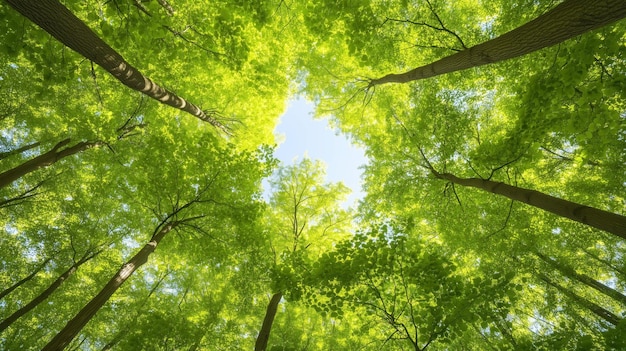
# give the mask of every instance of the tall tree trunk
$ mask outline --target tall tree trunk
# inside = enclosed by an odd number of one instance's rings
[[[617,214],[569,201],[558,198],[533,190],[526,189],[499,182],[476,178],[460,178],[448,173],[440,173],[431,168],[431,173],[437,178],[459,185],[481,189],[496,194],[502,195],[513,200],[525,203],[552,213],[590,226],[613,234],[622,238],[626,239],[626,217]]]
[[[41,351],[59,351],[65,348],[99,310],[121,286],[137,269],[147,262],[149,256],[156,248],[165,235],[177,226],[179,222],[174,221],[163,225],[161,229],[153,235],[150,241],[136,254],[118,270],[118,271],[93,299],[91,299],[65,326]]]
[[[6,296],[19,287],[25,283],[31,280],[51,259],[52,258],[47,258],[44,262],[37,266],[33,272],[32,272],[27,276],[14,284],[10,287],[0,292],[0,299],[4,298]]]
[[[41,168],[49,166],[66,157],[73,155],[77,153],[102,144],[100,141],[90,142],[80,142],[70,147],[64,149],[60,149],[65,146],[70,142],[69,137],[56,144],[51,150],[0,174],[0,188],[4,187],[10,184],[14,181],[28,174]]]
[[[584,248],[580,249],[587,254],[589,256],[599,262],[605,265],[609,268],[620,274],[625,278],[626,278],[626,271],[618,267],[617,267],[611,262],[607,260],[602,258],[588,250]]]
[[[560,263],[557,261],[538,252],[535,252],[535,255],[545,262],[558,270],[566,276],[590,287],[620,302],[626,306],[626,296],[614,289],[586,275],[578,273],[572,268]]]
[[[45,290],[21,308],[12,314],[0,323],[0,333],[3,331],[25,314],[29,312],[43,302],[63,284],[79,267],[99,254],[102,250],[85,253],[81,259],[73,264],[71,267],[62,274]]]
[[[84,23],[57,0],[5,0],[17,11],[50,34],[62,43],[100,66],[129,88],[139,91],[160,102],[188,113],[226,132],[229,132],[222,124],[215,119],[212,113],[207,114],[197,106],[158,85],[130,64],[117,52],[99,37]]]
[[[521,56],[556,44],[591,30],[605,26],[626,17],[626,0],[566,0],[548,12],[525,24],[505,34],[427,65],[419,67],[404,73],[387,75],[370,81],[370,86],[374,86],[389,83],[404,83],[428,78],[444,74],[498,62]]]
[[[266,350],[272,326],[275,316],[277,312],[278,305],[283,295],[279,292],[274,294],[271,298],[267,308],[263,323],[256,341],[255,346],[255,351],[264,351]]]
[[[554,282],[549,278],[545,275],[538,273],[539,278],[545,282],[549,285],[555,288],[568,297],[577,303],[581,306],[587,309],[597,316],[601,318],[611,324],[615,326],[619,324],[622,319],[616,315],[602,307],[584,298]]]

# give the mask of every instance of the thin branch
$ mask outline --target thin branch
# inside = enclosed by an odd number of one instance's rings
[[[142,12],[146,15],[150,17],[152,17],[153,16],[149,13],[147,8],[142,4],[140,0],[133,0],[133,4]]]
[[[38,183],[33,187],[23,192],[17,196],[12,198],[0,201],[0,208],[15,206],[24,203],[25,201],[42,193],[43,192],[34,192],[39,188],[50,178],[46,178]]]
[[[443,23],[441,19],[433,7],[429,0],[425,0],[428,5],[428,6],[432,13],[434,15],[441,26],[442,27],[438,30],[442,30],[454,36],[459,42],[463,48],[464,49],[469,48],[465,45],[463,41],[457,33],[453,31],[448,29]]]
[[[497,171],[507,166],[516,162],[523,157],[523,153],[519,155],[519,156],[512,160],[507,162],[506,163],[491,170],[491,172],[489,176],[486,180],[491,180],[491,179],[495,173]]]
[[[511,216],[512,211],[514,202],[516,201],[512,200],[511,200],[508,213],[502,226],[502,227],[495,231],[489,234],[482,239],[485,240],[489,239],[494,235],[504,230],[508,224],[509,220]]]
[[[40,146],[40,142],[35,142],[9,151],[1,152],[0,153],[0,160],[4,159],[13,155],[19,154],[37,147]]]
[[[169,16],[173,16],[175,12],[175,11],[171,5],[169,4],[167,0],[157,0],[157,1],[166,11],[168,15]]]
[[[103,100],[101,95],[100,90],[98,83],[93,61],[90,61],[91,67],[91,76],[94,82],[96,94],[99,102],[101,106],[104,106]]]
[[[186,30],[191,29],[195,32],[201,35],[198,31],[195,30],[192,26],[188,26],[181,31],[176,30],[169,26],[163,25],[163,27],[173,34],[175,37],[179,38],[188,43],[200,49],[205,52],[213,55],[217,57],[225,57],[229,59],[233,59],[231,57],[223,53],[218,52],[214,50],[209,49],[199,44],[195,41],[190,39],[183,35]]]

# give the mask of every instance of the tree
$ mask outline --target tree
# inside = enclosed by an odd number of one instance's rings
[[[401,74],[391,74],[378,78],[370,80],[369,87],[375,86],[387,83],[404,83],[479,66],[498,62],[524,55],[559,43],[591,30],[610,24],[626,16],[626,7],[622,1],[603,1],[567,0],[560,4],[550,11],[530,22],[498,37],[454,54],[427,65],[419,67]]]
[[[79,19],[57,0],[37,1],[6,0],[12,7],[65,45],[72,49],[103,68],[123,84],[130,88],[141,92],[152,98],[170,106],[177,108],[211,124],[222,131],[227,132],[227,128],[215,118],[216,112],[205,112],[194,104],[155,83],[130,64],[118,53],[100,38]]]
[[[624,215],[624,125],[626,48],[623,44],[626,22],[603,25],[624,15],[622,3],[572,0],[476,1],[411,0],[182,2],[125,0],[65,2],[8,0],[26,10],[27,18],[10,6],[0,6],[0,172],[35,167],[0,190],[0,285],[5,289],[0,308],[1,322],[40,297],[72,264],[63,258],[80,256],[105,242],[112,245],[76,270],[56,290],[1,332],[0,350],[34,350],[47,348],[147,350],[389,350],[624,349],[624,238],[514,199],[539,196],[538,204],[565,215],[568,205],[583,204],[613,218]],[[325,181],[321,164],[307,159],[271,172],[278,162],[271,157],[275,126],[291,94],[301,94],[317,104],[317,116],[328,116],[333,126],[364,148],[369,160],[362,177],[366,195],[355,212],[342,206],[345,186]],[[203,122],[144,96],[140,83],[166,82],[161,93],[184,92],[186,101],[204,101],[232,134],[222,139]],[[466,58],[482,50],[500,63],[454,61],[454,73],[437,75],[414,84],[388,84],[382,89],[356,77],[379,77],[381,73],[406,71],[433,62]],[[101,73],[96,62],[119,74],[116,64],[136,65],[126,82],[140,91],[121,89],[118,76]],[[45,163],[74,145],[96,142],[98,149],[74,154],[49,167]],[[131,138],[118,138],[132,125],[146,125]],[[565,34],[551,25],[563,19]],[[262,193],[261,180],[269,177],[269,189]],[[49,154],[46,162],[30,162]],[[518,39],[509,49],[501,46]]]
[[[93,299],[72,319],[54,337],[42,350],[63,350],[107,301],[132,274],[140,267],[147,262],[149,256],[156,248],[165,235],[182,223],[175,220],[170,222],[170,217],[174,217],[180,211],[192,203],[187,203],[173,213],[160,223],[149,242],[136,254],[127,262],[120,269]]]
[[[458,265],[445,256],[446,249],[435,242],[425,242],[415,235],[420,227],[404,226],[390,221],[356,233],[353,238],[337,245],[334,251],[323,255],[311,270],[307,298],[319,311],[334,318],[341,318],[343,311],[354,309],[362,311],[363,316],[374,316],[383,326],[378,334],[379,347],[408,344],[412,350],[428,350],[441,342],[441,348],[451,348],[454,339],[465,339],[475,332],[468,327],[477,324],[482,329],[490,328],[501,313],[506,315],[507,305],[516,299],[517,284],[511,282],[513,274],[486,265],[480,268],[468,269],[462,274]],[[363,328],[374,328],[371,324]]]
[[[50,150],[19,165],[10,169],[0,173],[0,188],[7,186],[16,180],[24,176],[41,168],[47,167],[61,160],[62,159],[93,148],[108,145],[105,141],[100,140],[92,141],[82,141],[70,146],[66,146],[71,142],[71,138],[66,138],[53,146]],[[135,125],[126,125],[116,130],[120,133],[116,140],[119,140],[134,135],[134,130],[146,127],[142,123]]]
[[[215,227],[224,229],[235,226],[242,230],[241,235],[245,235],[245,227],[250,221],[254,221],[258,211],[258,205],[253,198],[259,182],[258,178],[252,177],[244,181],[246,177],[257,172],[264,172],[265,165],[261,162],[262,154],[238,153],[231,150],[215,150],[203,158],[188,162],[186,169],[162,175],[160,183],[142,191],[148,191],[148,197],[154,196],[156,214],[161,214],[163,210],[160,205],[166,198],[170,201],[171,210],[162,216],[150,239],[136,254],[126,261],[114,275],[90,301],[44,346],[43,350],[60,350],[66,347],[130,277],[135,271],[148,262],[149,257],[161,243],[168,233],[176,229],[184,229],[205,237],[203,241],[211,246],[216,256],[218,252],[217,247],[211,240],[211,227],[202,228],[210,224]],[[213,169],[213,173],[208,173],[211,169],[201,162],[212,158],[227,161],[227,166],[223,165],[221,169]],[[169,182],[175,193],[173,197],[159,193],[158,189]],[[179,188],[174,187],[188,177],[199,183],[185,184]],[[238,182],[239,192],[233,193],[229,188]],[[202,254],[199,252],[187,252],[187,258]],[[153,159],[143,166],[154,166]],[[231,241],[237,239],[233,238],[224,241],[236,247]],[[209,146],[198,143],[198,148]]]
[[[41,293],[1,322],[0,323],[0,333],[12,325],[17,320],[43,302],[53,293],[69,278],[73,275],[80,266],[86,263],[101,253],[104,250],[101,248],[94,248],[86,253],[76,261]]]
[[[30,274],[18,281],[14,283],[14,284],[0,292],[0,299],[4,298],[7,295],[11,293],[11,292],[30,280],[36,276],[45,266],[52,258],[46,258],[43,262],[34,269]]]
[[[618,325],[622,319],[606,309],[599,305],[580,296],[574,292],[569,290],[554,282],[550,278],[543,274],[539,273],[538,275],[540,279],[547,283],[548,285],[553,287],[571,299],[584,308],[587,309],[598,317],[611,324],[614,326]]]
[[[169,273],[168,272],[159,278],[150,290],[147,295],[142,301],[129,323],[126,326],[125,330],[128,330],[132,325],[136,323],[138,317],[142,310],[145,306],[149,299],[155,292],[163,282],[166,277]],[[125,335],[124,330],[119,330],[117,334],[112,337],[111,340],[104,345],[101,350],[102,351],[110,350],[115,346],[123,339]]]
[[[579,273],[570,267],[562,264],[557,261],[538,252],[534,254],[545,262],[558,270],[570,279],[574,279],[616,300],[626,305],[626,295],[584,274]]]
[[[449,173],[439,173],[431,166],[430,171],[436,178],[448,181],[457,185],[472,187],[493,193],[505,196],[513,200],[519,201],[542,209],[550,212],[608,232],[626,239],[626,217],[620,215],[561,199],[536,191],[513,186],[500,182],[495,182],[488,179],[470,178],[461,178]]]
[[[275,277],[277,287],[268,304],[265,316],[255,344],[255,351],[263,351],[267,349],[273,322],[284,293],[297,288],[299,276],[315,254],[318,254],[345,234],[346,228],[350,226],[351,216],[349,211],[340,209],[339,205],[349,190],[341,183],[324,183],[324,172],[322,163],[305,158],[297,164],[280,168],[271,182],[273,192],[270,200],[271,208],[269,230],[274,232],[271,247],[273,252]]]

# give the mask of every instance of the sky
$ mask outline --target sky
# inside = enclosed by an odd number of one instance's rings
[[[332,182],[342,182],[352,190],[345,205],[351,206],[364,196],[361,187],[361,171],[359,167],[367,163],[363,149],[352,145],[346,137],[331,129],[326,119],[313,119],[314,104],[303,99],[297,99],[289,102],[286,112],[280,117],[280,121],[275,130],[276,139],[279,144],[275,152],[275,157],[279,159],[283,165],[290,165],[306,156],[314,160],[322,160],[326,165],[326,180]]]

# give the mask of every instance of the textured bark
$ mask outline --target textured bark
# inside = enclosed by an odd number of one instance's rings
[[[53,293],[82,265],[97,255],[102,251],[98,251],[93,253],[86,253],[80,260],[76,262],[67,270],[62,274],[45,290],[28,303],[1,322],[0,323],[0,333],[3,331],[20,318],[43,302]]]
[[[6,296],[19,287],[32,279],[43,268],[51,259],[52,258],[48,258],[42,263],[36,267],[36,269],[27,276],[14,284],[10,287],[0,292],[0,299],[4,298]]]
[[[387,75],[380,78],[371,80],[370,86],[374,86],[387,83],[404,83],[428,78],[444,74],[498,62],[521,56],[559,43],[588,31],[605,26],[626,17],[626,0],[566,0],[548,12],[517,28],[500,36],[424,66],[419,67],[404,73]]]
[[[562,285],[557,284],[545,275],[541,274],[538,274],[539,278],[545,282],[549,285],[555,288],[568,297],[597,316],[601,318],[611,324],[615,326],[619,324],[622,319],[613,313],[602,307],[578,295],[572,291],[561,286]]]
[[[277,311],[278,305],[282,297],[282,293],[274,293],[268,305],[262,326],[261,328],[255,344],[255,351],[264,351],[266,350],[271,331],[272,325]]]
[[[207,114],[197,106],[158,85],[126,61],[123,57],[100,38],[84,23],[57,0],[4,0],[20,13],[36,24],[62,43],[100,66],[129,88],[143,93],[150,97],[163,103],[181,110],[209,123],[223,131],[228,132],[226,128],[214,118],[213,114]]]
[[[499,182],[476,178],[460,178],[448,173],[440,173],[431,169],[432,174],[439,179],[446,180],[452,183],[464,186],[478,188],[496,194],[502,195],[510,199],[528,204],[552,213],[590,226],[613,234],[622,238],[626,239],[626,217],[621,215],[565,200],[533,190],[518,187]]]
[[[137,269],[147,262],[148,258],[155,250],[158,245],[165,235],[175,228],[178,222],[172,222],[165,225],[157,232],[153,236],[149,242],[136,254],[118,270],[118,271],[93,299],[91,299],[65,326],[41,351],[59,351],[64,349],[108,300]]]
[[[592,288],[599,292],[620,302],[626,306],[626,296],[614,289],[584,274],[578,273],[574,269],[540,253],[535,253],[536,256],[558,270],[563,274],[568,277]]]
[[[103,143],[98,141],[92,142],[80,142],[70,147],[62,149],[65,146],[71,141],[68,138],[56,144],[51,150],[0,174],[0,188],[4,187],[10,184],[14,181],[28,174],[41,168],[49,166],[66,157],[73,155],[77,153],[102,144]]]

